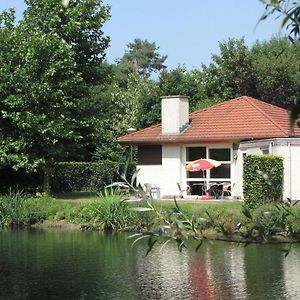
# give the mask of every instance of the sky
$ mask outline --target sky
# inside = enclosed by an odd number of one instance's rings
[[[158,52],[162,55],[169,55],[165,63],[170,71],[180,65],[189,69],[200,68],[202,63],[210,64],[212,54],[219,54],[219,42],[224,42],[231,38],[245,38],[246,45],[250,46],[257,40],[264,41],[280,34],[280,21],[272,16],[268,20],[257,23],[264,11],[264,5],[258,0],[104,0],[103,4],[111,5],[111,18],[103,27],[104,34],[109,36],[111,40],[110,47],[106,52],[108,62],[112,63],[123,55],[127,49],[127,44],[131,42],[136,38],[146,39],[150,42],[155,42],[159,48]],[[0,0],[0,11],[9,7],[15,7],[18,20],[21,16],[26,4],[21,0]]]

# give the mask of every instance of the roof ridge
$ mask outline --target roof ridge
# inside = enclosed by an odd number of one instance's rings
[[[225,105],[226,103],[226,105],[230,102],[234,102],[238,100],[246,98],[250,98],[255,99],[253,98],[252,97],[243,95],[244,96],[240,96],[232,99],[224,100],[221,102],[205,108],[199,109],[190,113],[191,114],[196,114],[204,111],[209,110],[213,108],[215,108],[219,106]]]
[[[281,131],[285,134],[289,134],[290,133],[286,132],[282,126],[281,126],[276,122],[274,120],[271,116],[258,106],[255,102],[258,101],[263,103],[267,105],[271,105],[276,107],[279,108],[281,108],[277,106],[266,102],[265,102],[261,100],[255,99],[251,97],[247,96],[249,97],[244,97],[246,98],[245,100],[254,107],[258,110],[272,123]]]
[[[198,110],[190,113],[191,114],[195,114],[206,111],[206,110],[210,110],[210,109],[218,107],[223,105],[227,105],[230,102],[235,101],[239,99],[247,98],[249,96],[240,96],[238,97],[237,97],[233,99],[225,100],[221,102],[205,108],[201,109]]]

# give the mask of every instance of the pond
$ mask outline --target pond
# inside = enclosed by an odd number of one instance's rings
[[[205,242],[196,254],[193,247],[180,253],[174,244],[169,243],[162,249],[158,246],[145,258],[147,247],[145,243],[138,243],[131,248],[132,241],[126,239],[126,235],[113,235],[105,236],[97,232],[22,230],[18,231],[0,231],[0,299],[161,299],[300,299],[300,244],[295,244],[286,258],[283,250],[287,249],[289,245],[264,245],[254,244],[247,246],[226,242]]]

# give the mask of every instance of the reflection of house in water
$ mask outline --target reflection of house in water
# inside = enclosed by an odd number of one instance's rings
[[[179,252],[176,246],[172,245],[166,245],[161,252],[159,245],[145,258],[146,248],[141,247],[137,255],[136,270],[136,284],[142,292],[144,299],[190,299],[190,290],[188,287],[188,281],[187,274],[189,273],[188,256],[187,252]]]
[[[280,245],[268,245],[252,244],[246,247],[237,243],[221,242],[205,242],[196,253],[193,247],[180,253],[175,244],[169,243],[161,252],[158,245],[145,259],[147,246],[138,245],[134,274],[136,278],[135,284],[139,295],[143,295],[141,299],[201,299],[205,300],[224,299],[300,299],[300,245],[294,245],[291,252],[286,259],[281,251],[284,246]]]
[[[289,254],[284,260],[283,271],[284,269],[284,280],[285,286],[287,293],[287,299],[300,299],[300,248],[298,244],[297,246],[293,245],[291,251]]]
[[[190,278],[192,282],[193,295],[193,299],[236,299],[237,295],[240,297],[245,294],[246,287],[244,271],[244,249],[241,247],[237,247],[236,244],[232,245],[228,243],[223,243],[217,242],[212,248],[211,245],[204,245],[199,254],[192,255],[190,264],[191,268]]]

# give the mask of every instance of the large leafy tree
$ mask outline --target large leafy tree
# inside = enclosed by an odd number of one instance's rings
[[[156,46],[155,42],[151,43],[146,40],[136,39],[132,42],[127,45],[128,49],[120,60],[118,64],[119,66],[124,72],[129,73],[135,72],[146,78],[148,78],[153,72],[157,72],[167,68],[164,64],[167,57],[160,55],[158,51],[159,47]]]
[[[244,44],[244,39],[239,40],[233,39],[229,39],[227,42],[219,43],[220,51],[220,55],[213,55],[212,58],[213,63],[208,66],[202,65],[204,75],[203,83],[206,96],[213,99],[219,98],[222,99],[228,99],[243,95],[247,95],[257,97],[256,82],[256,78],[248,47]]]
[[[117,72],[114,75],[113,81],[105,87],[101,86],[95,88],[91,100],[97,108],[99,118],[95,119],[98,136],[98,145],[93,157],[98,160],[104,158],[112,160],[119,161],[126,155],[124,148],[116,143],[116,137],[126,134],[129,128],[140,129],[140,119],[143,115],[144,112],[142,108],[145,99],[148,99],[149,95],[153,95],[156,84],[152,81],[145,80],[137,74],[133,73],[128,76],[125,83],[123,76],[119,77]],[[155,110],[153,107],[151,111]]]
[[[261,99],[285,108],[292,108],[294,104],[295,100],[299,98],[300,84],[300,63],[299,59],[300,53],[300,44],[296,42],[293,46],[286,38],[274,38],[269,41],[257,43],[251,48],[251,59],[257,79],[256,89],[258,94]]]
[[[289,38],[292,43],[296,41],[300,42],[300,2],[297,0],[293,1],[289,0],[259,0],[263,3],[266,4],[265,11],[260,20],[261,21],[275,14],[279,14],[281,17],[281,28],[284,28],[289,31]],[[298,98],[291,112],[291,128],[295,121],[300,118],[300,98]]]
[[[0,80],[0,122],[1,126],[0,161],[2,165],[11,165],[14,169],[22,168],[33,170],[43,167],[45,178],[45,189],[49,190],[49,168],[54,161],[66,159],[72,153],[77,152],[85,134],[89,132],[87,113],[94,114],[86,99],[90,87],[98,79],[98,73],[108,41],[103,35],[101,30],[103,23],[108,17],[107,7],[101,6],[101,2],[96,0],[72,0],[67,8],[63,6],[60,0],[26,0],[28,6],[23,18],[17,26],[13,25],[13,11],[2,15],[0,31],[0,60],[2,66]]]

